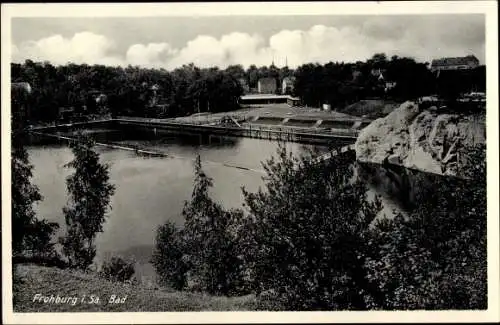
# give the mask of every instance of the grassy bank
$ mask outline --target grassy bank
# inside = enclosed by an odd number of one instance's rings
[[[390,113],[401,104],[394,101],[379,99],[368,99],[366,100],[361,100],[353,104],[347,106],[340,110],[340,112],[354,116],[363,117],[373,119],[379,118],[385,116]]]
[[[14,312],[116,312],[125,311],[129,312],[152,311],[243,311],[256,310],[257,302],[255,296],[236,297],[232,298],[211,296],[203,294],[183,292],[162,289],[158,290],[150,289],[142,286],[108,281],[100,278],[93,274],[86,274],[80,271],[66,270],[29,264],[17,264],[16,278],[21,280],[14,295]],[[77,298],[74,304],[72,299],[64,303],[44,303],[43,298],[48,296],[47,301],[51,296],[63,298],[68,297]],[[114,295],[124,302],[110,303],[110,299]],[[42,295],[41,302],[33,300],[37,294]],[[99,297],[99,303],[90,303],[98,301],[95,297]]]

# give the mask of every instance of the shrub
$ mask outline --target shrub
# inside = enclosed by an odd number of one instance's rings
[[[30,252],[33,257],[47,258],[47,259],[59,257],[57,253],[54,248],[55,243],[52,240],[54,234],[60,226],[56,223],[48,222],[45,220],[34,220],[34,222],[28,226],[26,230],[25,241],[25,249]]]
[[[244,192],[246,205],[250,213],[246,225],[242,230],[242,240],[246,241],[245,259],[246,267],[253,269],[254,285],[258,291],[272,293],[273,299],[281,303],[282,307],[287,310],[315,310],[366,309],[366,297],[377,301],[382,299],[366,280],[364,265],[366,251],[370,249],[365,240],[370,225],[381,207],[378,199],[371,203],[366,200],[366,189],[360,182],[353,182],[353,154],[339,155],[328,161],[315,164],[305,157],[295,159],[282,147],[277,160],[273,158],[264,165],[267,172],[266,183],[266,191],[260,190],[256,193]]]
[[[422,193],[415,208],[406,219],[400,216],[392,220],[376,224],[369,243],[374,249],[371,255],[366,260],[369,281],[379,287],[385,298],[382,304],[373,307],[387,309],[482,309],[487,307],[486,206],[485,148],[470,148],[474,168],[470,168],[471,180],[443,179],[433,186],[428,186],[426,192]]]
[[[156,236],[155,247],[151,261],[159,278],[159,282],[163,285],[169,286],[177,290],[183,290],[187,284],[187,276],[188,266],[184,258],[184,251],[182,234],[172,222],[167,222],[158,228]]]
[[[179,290],[183,289],[189,285],[190,289],[203,291],[213,294],[230,295],[240,293],[244,287],[242,279],[241,259],[237,257],[237,233],[235,227],[242,214],[239,210],[226,211],[221,205],[210,198],[209,191],[212,185],[212,180],[203,172],[199,155],[195,163],[195,180],[191,200],[185,202],[182,214],[186,220],[183,230],[178,230],[173,224],[168,222],[158,229],[155,249],[152,262],[162,283]]]
[[[194,286],[211,294],[219,294],[228,295],[236,292],[240,269],[239,261],[236,255],[236,234],[232,231],[235,219],[239,214],[233,211],[226,211],[221,205],[210,198],[209,191],[213,184],[211,178],[206,175],[202,169],[200,155],[195,162],[195,180],[191,200],[186,202],[182,213],[185,219],[185,223],[183,231],[183,245],[186,249],[185,253],[189,269],[190,280]]]
[[[115,281],[124,282],[131,279],[135,272],[135,262],[130,260],[128,261],[120,257],[113,257],[108,261],[104,262],[101,268],[100,272],[101,276],[109,280]]]

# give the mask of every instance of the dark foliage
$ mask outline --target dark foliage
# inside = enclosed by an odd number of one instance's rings
[[[188,265],[184,258],[186,250],[180,231],[172,222],[166,222],[165,224],[160,226],[157,230],[155,243],[155,247],[152,258],[152,263],[159,278],[160,285],[168,286],[178,290],[182,290],[186,288],[187,284],[187,277]]]
[[[369,248],[365,239],[370,225],[380,208],[378,199],[371,203],[366,200],[366,190],[360,182],[353,182],[352,156],[338,156],[332,160],[315,165],[304,157],[299,159],[294,158],[282,148],[278,160],[271,159],[265,165],[268,175],[266,179],[266,190],[255,193],[244,192],[246,204],[250,213],[246,225],[241,228],[241,233],[245,246],[244,252],[246,265],[253,269],[253,280],[257,291],[266,293],[281,303],[282,308],[289,310],[311,310],[366,309],[365,295],[377,301],[381,298],[366,280],[366,276],[363,264]]]
[[[51,122],[61,119],[59,108],[74,108],[73,119],[80,115],[106,114],[156,117],[183,116],[198,112],[210,111],[215,112],[239,109],[238,100],[243,91],[236,78],[241,74],[234,67],[226,71],[217,69],[200,69],[191,64],[180,67],[170,72],[162,69],[148,69],[130,66],[126,68],[97,65],[71,64],[56,67],[48,63],[38,63],[28,60],[24,64],[11,63],[12,82],[29,82],[34,92],[29,98],[30,105],[23,118],[30,123]]]
[[[26,113],[29,109],[30,93],[25,89],[14,88],[12,91],[12,132],[11,161],[12,183],[11,189],[12,199],[12,251],[13,257],[24,256],[30,256],[36,258],[42,258],[51,257],[56,255],[52,241],[52,236],[59,226],[57,223],[50,223],[43,219],[38,219],[34,210],[34,204],[43,199],[37,186],[31,183],[31,180],[33,167],[29,162],[28,154],[24,146],[24,141],[22,134]]]
[[[200,156],[195,160],[195,178],[192,196],[190,201],[186,202],[182,213],[185,219],[183,234],[185,247],[190,250],[187,256],[190,269],[189,273],[195,287],[213,294],[230,294],[235,288],[239,266],[234,250],[235,234],[231,232],[233,214],[223,209],[221,205],[211,199],[209,195],[209,190],[212,185],[212,179],[206,175],[202,169]]]
[[[128,261],[120,257],[113,256],[109,261],[105,261],[102,266],[100,272],[99,272],[102,277],[109,280],[114,281],[124,282],[130,280],[133,276],[135,272],[135,261]]]
[[[96,253],[94,242],[97,233],[102,232],[107,210],[110,205],[110,200],[115,190],[115,186],[109,183],[109,165],[99,163],[99,155],[94,150],[94,141],[87,136],[80,135],[76,140],[69,143],[75,157],[66,167],[74,168],[75,172],[67,178],[67,185],[70,198],[67,206],[62,209],[65,217],[67,235],[59,240],[63,246],[63,251],[72,266],[86,270],[92,263]]]
[[[187,202],[183,212],[186,219],[186,227],[178,231],[171,223],[161,227],[157,235],[156,270],[170,283],[180,283],[175,288],[182,289],[188,286],[214,294],[242,294],[253,292],[259,295],[259,309],[270,310],[365,310],[369,309],[392,310],[419,309],[485,309],[487,300],[485,147],[468,148],[471,168],[466,176],[470,179],[446,178],[432,178],[433,186],[423,182],[415,194],[414,203],[406,215],[400,214],[393,219],[376,218],[381,208],[379,199],[368,200],[365,187],[354,174],[354,154],[339,155],[329,161],[314,163],[306,156],[295,158],[282,147],[277,158],[273,158],[263,165],[266,170],[265,187],[254,194],[244,190],[246,212],[239,210],[225,211],[209,198],[208,191],[213,182],[201,171],[201,162],[197,160],[195,185],[191,201]]]
[[[235,220],[242,216],[240,211],[225,211],[222,206],[210,198],[209,191],[213,181],[203,172],[199,155],[195,163],[195,177],[193,193],[190,201],[186,201],[182,212],[185,219],[184,228],[180,232],[172,223],[167,223],[158,229],[155,251],[153,257],[153,263],[162,281],[178,289],[183,288],[189,284],[190,289],[216,294],[230,295],[241,292],[241,263],[237,256],[236,245],[237,240],[234,228]]]
[[[370,271],[369,280],[378,286],[385,297],[383,305],[375,307],[386,309],[485,309],[487,304],[486,225],[486,189],[485,166],[485,148],[469,148],[477,169],[471,169],[471,180],[443,179],[437,184],[423,191],[417,199],[419,203],[408,217],[398,216],[394,220],[379,222],[375,227],[370,244],[378,249],[373,251],[374,255],[367,259],[367,267]]]

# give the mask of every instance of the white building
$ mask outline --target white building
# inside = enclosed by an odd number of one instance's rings
[[[294,87],[295,77],[291,76],[289,77],[285,77],[282,82],[282,94],[285,94],[290,93],[293,91]]]

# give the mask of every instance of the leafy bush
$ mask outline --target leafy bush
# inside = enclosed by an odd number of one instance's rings
[[[55,242],[52,242],[53,236],[59,227],[58,223],[48,222],[45,220],[36,220],[28,226],[26,231],[25,246],[26,251],[31,252],[31,256],[37,256],[42,258],[46,258],[59,257],[54,248]]]
[[[156,247],[153,257],[153,263],[162,282],[180,290],[188,285],[191,289],[205,291],[211,294],[217,294],[229,295],[240,292],[241,282],[240,278],[241,264],[236,254],[236,233],[233,228],[235,222],[241,214],[239,211],[227,211],[219,204],[211,199],[209,195],[209,190],[212,185],[212,180],[203,172],[199,155],[195,163],[195,181],[191,200],[185,203],[182,213],[185,219],[184,228],[180,231],[171,223],[167,223],[158,229],[156,241]]]
[[[187,284],[187,276],[188,266],[184,258],[185,254],[183,239],[181,233],[177,228],[173,222],[167,222],[158,228],[156,236],[155,247],[152,258],[152,263],[159,278],[159,282],[163,285],[169,286],[177,290],[181,290],[185,288]]]
[[[36,221],[36,215],[33,208],[34,204],[42,199],[37,186],[31,183],[32,172],[33,166],[29,163],[28,154],[24,147],[16,141],[13,141],[12,154],[12,214],[12,247],[14,255],[20,255],[24,254],[28,230]]]
[[[124,282],[131,279],[135,272],[135,261],[129,261],[123,259],[123,258],[114,256],[108,261],[104,262],[101,268],[100,272],[101,276],[109,280],[116,281]]]
[[[266,190],[255,193],[244,192],[246,204],[250,214],[240,221],[238,251],[243,253],[243,265],[249,275],[253,290],[261,294],[264,308],[298,310],[382,309],[386,310],[417,309],[477,309],[486,308],[487,295],[486,238],[486,202],[485,147],[469,148],[472,158],[469,181],[442,177],[432,186],[424,187],[418,191],[414,207],[407,217],[399,215],[392,219],[374,219],[380,208],[378,199],[371,203],[365,197],[366,188],[354,179],[350,163],[355,157],[337,156],[329,162],[313,165],[302,158],[296,160],[282,148],[278,160],[271,159],[265,166],[267,171]],[[296,170],[295,165],[303,167]]]
[[[230,232],[233,221],[233,213],[224,210],[222,206],[210,198],[209,189],[212,185],[212,180],[203,172],[199,155],[195,163],[195,182],[191,200],[186,202],[182,213],[185,219],[185,224],[183,234],[185,247],[189,249],[187,255],[189,266],[190,280],[194,282],[195,287],[213,294],[229,294],[235,290],[239,269],[239,262],[235,255],[235,245],[236,239],[235,234]]]
[[[398,215],[393,219],[375,219],[381,208],[380,199],[369,201],[366,196],[367,188],[353,172],[354,153],[350,152],[319,163],[312,163],[307,156],[296,158],[280,147],[278,158],[272,158],[263,165],[266,171],[265,188],[253,193],[243,190],[245,201],[244,210],[227,211],[209,198],[208,191],[213,182],[202,171],[199,157],[195,166],[196,176],[192,199],[186,203],[183,211],[186,221],[184,229],[179,230],[169,223],[160,228],[157,237],[157,250],[153,259],[157,270],[163,278],[183,289],[191,281],[191,286],[213,294],[234,294],[252,292],[260,297],[259,310],[359,310],[376,309],[391,310],[414,309],[486,309],[487,295],[486,232],[486,187],[485,146],[469,149],[470,155],[468,179],[464,180],[443,177],[431,186],[426,182],[415,194],[415,201],[407,215]]]
[[[373,307],[387,309],[481,309],[487,307],[486,206],[485,147],[469,148],[473,162],[470,180],[444,179],[430,187],[417,200],[417,208],[411,212],[407,219],[400,215],[393,220],[386,220],[377,224],[369,242],[375,249],[366,261],[369,281],[379,287],[385,298],[382,305]]]
[[[366,309],[365,297],[370,297],[376,300],[381,299],[366,280],[364,266],[366,251],[370,249],[365,240],[370,224],[380,209],[380,201],[368,202],[366,198],[366,189],[360,182],[353,182],[353,171],[351,163],[354,159],[353,154],[337,156],[331,160],[314,165],[306,157],[294,158],[283,147],[279,153],[278,161],[273,158],[264,165],[267,172],[266,183],[266,191],[260,190],[256,193],[244,192],[246,205],[250,213],[247,225],[241,229],[242,239],[251,241],[243,244],[247,247],[244,251],[246,265],[254,269],[255,285],[258,291],[272,293],[285,309],[292,310]],[[296,170],[295,165],[301,166]]]

